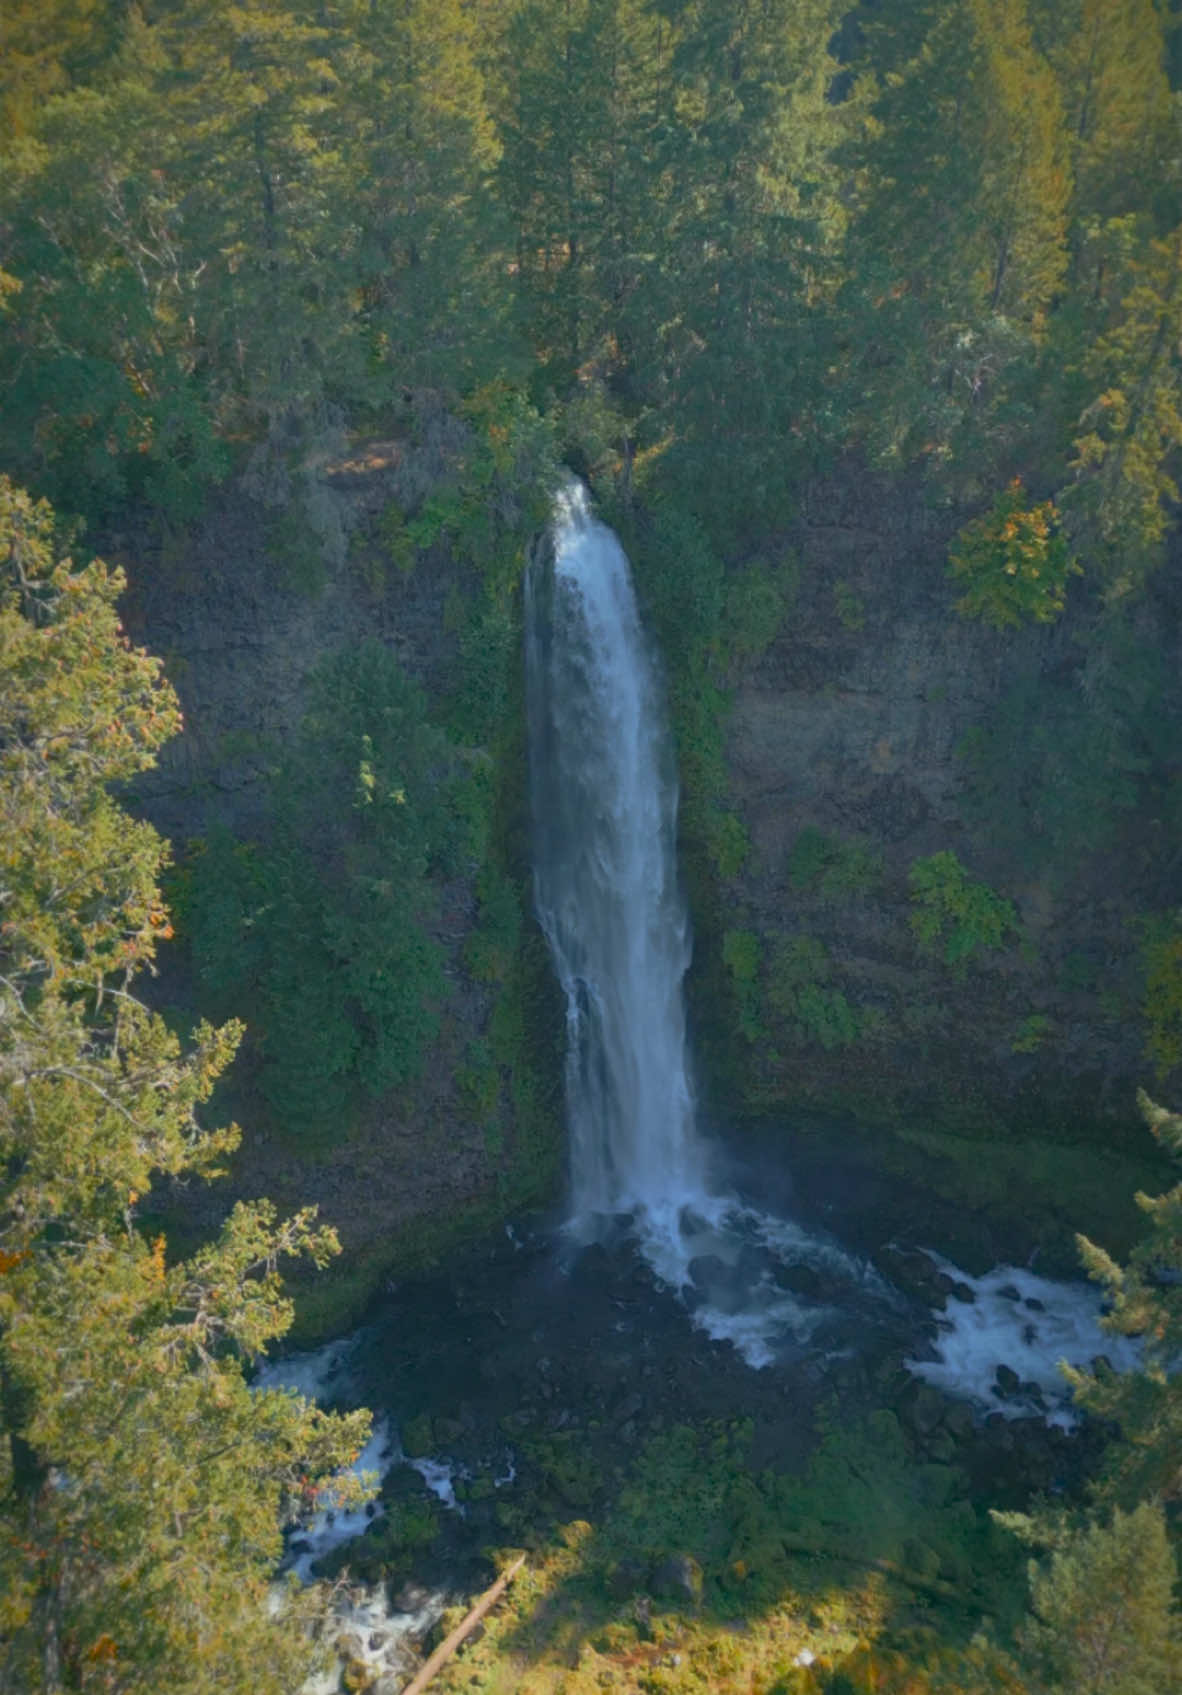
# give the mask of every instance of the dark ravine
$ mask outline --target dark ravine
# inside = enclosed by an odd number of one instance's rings
[[[887,489],[850,477],[812,491],[794,534],[768,540],[768,554],[791,546],[799,556],[798,589],[777,637],[758,659],[731,667],[726,747],[730,804],[752,844],[740,873],[729,881],[690,876],[698,948],[687,986],[706,1106],[717,1100],[722,1135],[806,1113],[821,1138],[832,1113],[892,1129],[863,1151],[922,1183],[947,1179],[952,1203],[980,1142],[1040,1145],[1033,1194],[1056,1145],[1094,1124],[1098,1149],[1078,1187],[1109,1198],[1127,1220],[1126,1197],[1154,1164],[1132,1108],[1133,1087],[1145,1078],[1137,917],[1169,906],[1171,870],[1157,819],[1169,772],[1151,771],[1105,852],[1031,874],[969,805],[962,743],[1018,685],[1063,687],[1086,703],[1087,598],[1057,626],[1001,636],[955,617],[942,563],[954,517],[925,507],[917,490]],[[421,447],[384,442],[346,450],[322,477],[351,545],[315,586],[298,588],[271,544],[275,514],[241,492],[226,492],[179,554],[163,561],[128,534],[107,549],[129,567],[128,630],[163,658],[185,707],[186,729],[138,792],[138,805],[183,850],[217,823],[246,834],[257,824],[269,769],[299,723],[307,675],[322,657],[376,635],[435,698],[444,694],[457,643],[444,609],[465,571],[440,543],[406,572],[383,558],[378,521],[392,497],[411,505],[442,473],[454,444],[445,419]],[[493,1227],[507,1187],[550,1196],[561,1162],[557,1088],[548,1168],[532,1178],[468,1120],[452,1081],[468,1041],[485,1025],[496,989],[471,979],[462,956],[478,912],[474,886],[460,878],[446,889],[440,924],[451,991],[441,1036],[417,1086],[381,1103],[327,1146],[303,1154],[241,1104],[251,1129],[229,1191],[270,1194],[282,1208],[316,1199],[343,1234],[358,1301],[391,1264],[431,1255],[466,1230]],[[1019,910],[1021,943],[983,958],[961,977],[919,950],[909,924],[908,867],[916,858],[949,849]],[[778,941],[804,933],[824,950],[828,986],[870,1017],[854,1044],[830,1049],[777,1014],[763,979],[756,1031],[744,1036],[721,950],[735,930],[755,936],[764,980]],[[863,840],[878,859],[872,886],[834,895],[792,880],[793,848],[808,828],[836,841]],[[1163,571],[1132,625],[1177,692],[1182,671],[1177,592]],[[182,1006],[192,1000],[181,962],[165,961],[160,997]],[[1044,1195],[1065,1254],[1072,1228],[1097,1224]]]

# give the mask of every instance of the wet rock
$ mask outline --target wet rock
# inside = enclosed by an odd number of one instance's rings
[[[1023,1303],[1028,1310],[1041,1313],[1046,1311],[1045,1304],[1037,1298],[1033,1297],[1026,1297]]]
[[[616,1423],[623,1425],[633,1420],[642,1412],[644,1404],[642,1397],[637,1394],[631,1394],[626,1397],[613,1412],[613,1418]]]
[[[408,1614],[420,1611],[431,1600],[431,1591],[421,1584],[410,1579],[402,1583],[392,1595],[390,1604],[394,1611]]]
[[[975,1304],[977,1297],[976,1292],[969,1284],[953,1280],[949,1292],[950,1297],[965,1304]]]
[[[945,1427],[956,1441],[967,1441],[972,1438],[974,1431],[974,1420],[971,1406],[966,1401],[950,1401],[945,1409],[944,1420]]]
[[[890,1245],[877,1256],[878,1267],[891,1283],[903,1293],[929,1306],[941,1305],[948,1291],[941,1288],[941,1279],[950,1286],[952,1280],[939,1270],[925,1253],[912,1249],[905,1249]]]
[[[690,1279],[699,1288],[708,1289],[728,1277],[728,1266],[718,1255],[700,1255],[690,1260],[687,1268]]]
[[[312,1543],[305,1538],[295,1538],[289,1545],[289,1553],[296,1558],[312,1553]]]
[[[612,1260],[605,1246],[599,1242],[593,1242],[583,1249],[576,1260],[572,1269],[573,1275],[596,1286],[604,1286],[612,1281],[615,1270]]]
[[[901,1411],[906,1422],[917,1436],[925,1438],[931,1435],[941,1424],[944,1418],[947,1404],[941,1393],[929,1384],[919,1382],[910,1393]]]
[[[686,1553],[678,1553],[663,1560],[653,1570],[650,1587],[655,1597],[689,1605],[696,1606],[701,1599],[703,1580],[701,1567],[694,1557]]]
[[[994,1392],[999,1398],[1010,1399],[1021,1391],[1021,1381],[1017,1373],[1009,1366],[1001,1364],[997,1366]]]
[[[992,1412],[987,1415],[984,1423],[983,1432],[987,1447],[1006,1453],[1013,1449],[1014,1439],[1011,1427],[1011,1422],[1005,1415],[998,1412]]]
[[[773,1271],[774,1282],[781,1288],[809,1299],[816,1300],[820,1299],[825,1286],[825,1280],[815,1268],[802,1264],[778,1264]]]
[[[1017,1303],[1021,1302],[1022,1298],[1019,1288],[1012,1284],[1005,1284],[998,1288],[997,1295],[1001,1298]]]

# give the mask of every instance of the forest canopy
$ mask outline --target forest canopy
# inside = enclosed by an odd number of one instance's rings
[[[889,7],[789,0],[749,9],[703,0],[668,9],[652,0],[375,4],[18,3],[3,20],[3,417],[0,454],[11,472],[66,510],[105,520],[132,499],[183,525],[234,464],[275,504],[295,496],[334,428],[382,421],[424,391],[454,400],[494,380],[521,385],[545,408],[594,392],[606,397],[617,456],[659,452],[664,474],[692,498],[704,454],[732,498],[721,522],[730,538],[775,519],[794,475],[854,449],[883,467],[924,469],[943,498],[982,507],[1020,475],[1086,572],[1119,594],[1157,558],[1176,492],[1171,462],[1179,443],[1179,179],[1172,12],[1154,0],[903,0]]]

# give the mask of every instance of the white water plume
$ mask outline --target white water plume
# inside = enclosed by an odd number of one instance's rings
[[[582,486],[571,484],[557,497],[552,569],[531,571],[528,662],[535,831],[535,898],[567,1002],[567,1091],[574,1226],[592,1235],[597,1218],[631,1212],[644,1214],[644,1234],[674,1244],[682,1205],[703,1196],[704,1157],[696,1132],[687,1061],[682,981],[690,958],[688,921],[675,870],[677,787],[659,693],[638,616],[626,557],[614,533],[592,517]]]
[[[646,1259],[662,1282],[695,1294],[695,1321],[711,1335],[730,1339],[754,1367],[770,1363],[780,1342],[806,1340],[826,1315],[826,1308],[801,1300],[776,1280],[777,1266],[808,1264],[864,1288],[875,1278],[837,1248],[743,1205],[709,1184],[707,1151],[697,1129],[689,1071],[683,981],[691,953],[688,919],[676,869],[677,782],[662,695],[638,614],[627,557],[613,531],[593,517],[583,486],[572,482],[557,495],[548,551],[540,552],[527,575],[527,677],[534,826],[535,899],[567,1005],[566,1103],[570,1142],[572,1232],[583,1241],[593,1238],[607,1221],[627,1214]]]

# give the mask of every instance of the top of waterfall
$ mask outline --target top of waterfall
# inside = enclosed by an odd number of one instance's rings
[[[585,484],[572,476],[565,480],[554,495],[554,520],[556,529],[568,526],[573,529],[583,528],[593,520],[589,494]]]

